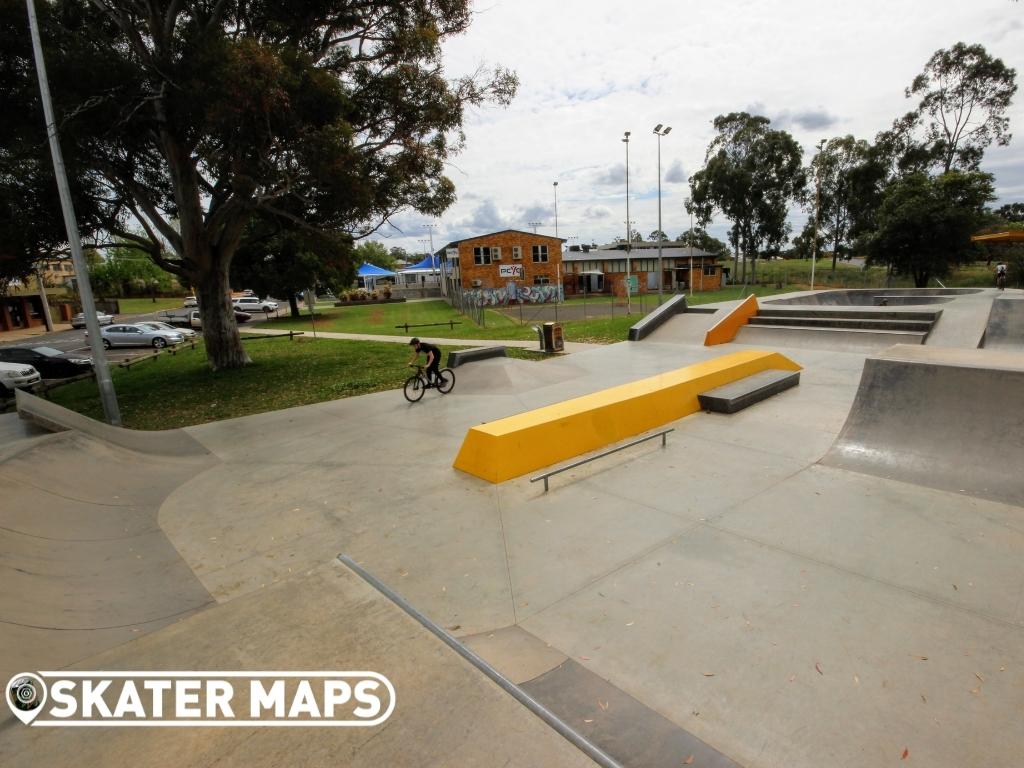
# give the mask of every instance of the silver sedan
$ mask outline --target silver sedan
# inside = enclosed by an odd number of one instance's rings
[[[115,346],[151,346],[158,349],[175,344],[181,344],[184,340],[184,336],[176,329],[172,331],[156,330],[137,324],[117,324],[101,328],[100,333],[104,348],[109,349]]]
[[[176,327],[167,323],[158,321],[144,321],[135,324],[154,330],[161,330],[179,333],[187,340],[191,340],[198,337],[198,333],[190,328]]]

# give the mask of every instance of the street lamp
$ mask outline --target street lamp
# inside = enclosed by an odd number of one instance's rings
[[[814,291],[815,275],[815,271],[818,248],[818,237],[820,214],[820,177],[819,168],[812,162],[814,169],[816,186],[815,189],[815,216],[814,237],[812,245],[812,264],[810,289]],[[819,156],[826,143],[826,140],[822,139],[817,146]]]
[[[554,210],[555,232],[555,237],[558,238],[558,220],[557,197],[557,191],[558,181],[553,181],[554,199]]]
[[[688,233],[689,253],[689,258],[688,285],[691,297],[693,296],[692,275],[693,243],[694,236],[693,225],[693,216],[691,206],[691,198],[687,196],[684,200],[684,204],[690,216],[690,228]],[[701,283],[703,275],[703,256],[702,259],[702,268]]]
[[[662,256],[662,243],[663,239],[662,224],[661,189],[661,164],[660,139],[664,136],[668,135],[671,130],[671,126],[664,126],[659,123],[654,128],[653,132],[658,138],[658,270],[659,274],[658,281],[659,307],[661,303],[663,292],[663,277],[664,279]]]
[[[626,185],[626,274],[627,314],[631,314],[630,283],[630,263],[631,241],[631,227],[629,211],[629,143],[630,131],[625,131],[622,141],[626,146],[626,173],[625,177]]]
[[[542,225],[542,222],[528,222],[528,226],[531,226],[535,235],[537,232],[537,228]]]

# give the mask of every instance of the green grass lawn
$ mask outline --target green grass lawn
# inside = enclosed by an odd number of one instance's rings
[[[150,298],[123,298],[117,300],[119,305],[121,314],[142,314],[171,309],[180,309],[183,305],[183,298],[157,298],[156,303]]]
[[[203,346],[139,363],[130,369],[111,368],[124,425],[134,429],[157,430],[186,426],[402,387],[410,372],[406,365],[410,352],[406,346],[384,342],[362,342],[299,337],[293,341],[275,338],[244,342],[254,364],[242,369],[214,372],[207,365]],[[97,419],[103,418],[95,381],[81,381],[51,391],[52,401]],[[443,353],[460,347],[442,347]],[[395,398],[402,399],[401,393],[395,390]]]

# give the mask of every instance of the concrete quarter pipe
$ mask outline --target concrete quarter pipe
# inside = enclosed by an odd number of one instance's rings
[[[1024,464],[1024,415],[1016,398],[1024,386],[1024,357],[1018,354],[986,350],[954,349],[898,345],[866,360],[857,396],[841,433],[821,463],[853,471],[1019,505],[1024,503],[1024,478],[1019,471]]]

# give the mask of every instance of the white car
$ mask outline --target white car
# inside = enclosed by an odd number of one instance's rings
[[[188,308],[198,307],[198,299],[194,296],[188,296],[184,298],[183,307]]]
[[[15,389],[32,387],[41,381],[41,374],[32,366],[28,364],[0,362],[0,394],[13,395]]]
[[[254,296],[250,297],[242,297],[234,299],[232,303],[235,308],[245,312],[263,312],[267,313],[276,311],[278,307],[277,303],[268,299],[260,299],[257,297]]]
[[[70,323],[73,328],[78,329],[87,327],[84,313],[78,313],[72,317]],[[99,312],[97,312],[96,315],[97,321],[100,326],[109,325],[116,321],[114,316]]]

